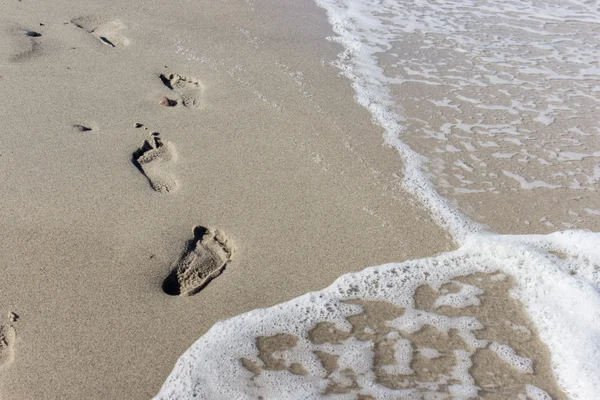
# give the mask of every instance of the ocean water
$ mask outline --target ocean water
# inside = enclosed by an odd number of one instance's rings
[[[583,230],[557,230],[577,227],[586,219],[600,216],[600,7],[597,1],[315,0],[324,9],[335,34],[331,39],[344,49],[334,64],[352,82],[356,101],[370,111],[374,123],[386,129],[383,141],[397,150],[404,172],[403,186],[429,211],[433,219],[451,234],[459,248],[431,258],[378,266],[341,277],[329,287],[268,309],[259,309],[216,324],[182,355],[156,399],[470,399],[488,393],[502,393],[503,377],[511,382],[511,393],[503,398],[548,399],[594,399],[600,396],[600,234]],[[541,222],[557,231],[548,235],[502,235],[469,217],[461,209],[461,197],[474,194],[490,208],[498,194],[557,193],[567,211]],[[520,301],[533,325],[512,311],[492,310],[499,322],[482,313],[468,313],[488,293]],[[549,361],[525,355],[527,343],[534,343],[533,333],[550,349]],[[483,382],[505,366],[516,378],[499,376],[497,384]],[[485,369],[481,354],[494,354],[500,362]],[[508,335],[493,334],[492,324],[501,323]],[[541,367],[554,375],[558,388],[550,384]]]

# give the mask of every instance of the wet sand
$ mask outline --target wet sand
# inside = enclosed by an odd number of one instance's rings
[[[537,332],[519,302],[510,296],[509,292],[514,286],[513,280],[502,273],[479,273],[460,277],[435,288],[429,285],[420,285],[414,292],[414,308],[404,308],[382,301],[349,300],[344,303],[360,306],[361,311],[347,317],[350,329],[340,329],[335,323],[320,321],[308,331],[309,342],[317,349],[313,351],[326,371],[324,395],[354,394],[361,399],[375,399],[362,391],[361,383],[366,370],[348,366],[349,360],[344,351],[352,352],[353,342],[371,347],[372,359],[369,366],[377,384],[392,390],[414,390],[413,394],[404,393],[404,398],[426,398],[430,396],[440,398],[452,398],[457,395],[456,386],[465,382],[460,365],[467,359],[467,371],[479,388],[478,399],[515,399],[526,392],[528,384],[540,389],[555,399],[567,399],[553,376],[548,348],[537,337]],[[261,374],[271,371],[285,371],[297,375],[309,375],[308,370],[294,359],[296,349],[299,338],[292,334],[280,333],[275,335],[256,337],[257,359],[242,358],[239,362],[259,380]],[[447,329],[444,319],[472,318],[480,325],[472,330],[473,338],[458,329]],[[476,304],[452,305],[446,302],[453,296],[465,296],[466,290],[476,292]],[[427,321],[419,326],[404,325],[399,322],[405,315],[428,314]],[[472,338],[481,342],[473,345]]]
[[[439,193],[450,200],[472,220],[486,225],[490,231],[505,234],[549,233],[567,229],[600,230],[597,188],[600,181],[600,142],[595,114],[599,110],[595,95],[596,81],[593,74],[585,75],[588,64],[582,59],[570,62],[574,54],[585,54],[590,41],[585,38],[600,35],[597,25],[545,24],[546,20],[534,21],[519,20],[519,15],[497,14],[498,25],[486,25],[475,9],[465,9],[474,21],[471,32],[456,32],[451,35],[431,34],[427,35],[407,34],[379,59],[387,75],[396,78],[391,90],[401,108],[405,129],[402,139],[416,151],[428,158],[426,166]],[[553,51],[544,48],[547,43],[567,35],[573,37],[573,45]],[[470,36],[474,36],[473,44],[462,43]],[[453,21],[454,16],[450,14],[439,19]],[[514,25],[509,34],[505,30],[509,23]],[[487,47],[478,48],[477,43],[487,42]]]

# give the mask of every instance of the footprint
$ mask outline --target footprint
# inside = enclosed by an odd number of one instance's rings
[[[173,144],[169,142],[163,142],[159,135],[156,131],[149,140],[145,140],[142,147],[133,153],[133,163],[146,177],[154,190],[163,193],[167,193],[175,191],[178,187],[178,182],[169,172],[170,167],[177,160],[177,153]]]
[[[73,24],[98,38],[103,43],[112,47],[123,47],[129,45],[130,41],[119,32],[127,27],[121,21],[117,20],[107,21],[97,17],[85,16],[83,17],[75,18],[71,20]]]
[[[189,78],[176,74],[160,74],[159,77],[165,86],[178,94],[181,100],[177,103],[181,103],[184,107],[191,108],[198,108],[202,106],[203,93],[205,89],[204,85],[198,79]]]
[[[10,363],[14,358],[14,344],[16,337],[16,332],[15,328],[11,325],[0,325],[0,368]]]
[[[194,237],[189,243],[187,249],[172,268],[170,273],[163,283],[163,289],[166,294],[172,295],[189,296],[197,293],[203,289],[210,281],[220,275],[231,258],[232,254],[232,250],[222,232],[210,230],[201,226],[196,226],[193,231]]]
[[[0,53],[12,54],[8,59],[12,62],[24,62],[43,54],[42,39],[42,34],[36,31],[27,29],[21,26],[15,25],[9,26],[8,29],[1,33],[4,35],[5,33],[9,36],[11,40],[4,40],[0,49]]]

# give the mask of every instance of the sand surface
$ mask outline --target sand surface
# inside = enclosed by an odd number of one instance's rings
[[[2,0],[0,23],[0,175],[1,189],[0,280],[0,393],[1,399],[146,399],[156,394],[182,353],[218,321],[258,308],[268,307],[329,285],[340,275],[374,265],[432,256],[456,248],[450,237],[402,187],[402,165],[396,151],[383,145],[382,129],[372,124],[369,112],[355,102],[351,83],[332,64],[342,47],[324,39],[332,34],[324,12],[310,1],[230,0],[216,2],[176,0],[161,3],[85,0],[38,3],[31,0]],[[584,132],[594,121],[579,112],[589,106],[583,99],[571,116],[557,108],[558,124],[552,125],[547,114],[512,106],[500,117],[475,101],[504,96],[529,100],[516,88],[513,93],[431,84],[436,79],[448,79],[444,69],[432,82],[404,82],[392,89],[406,119],[406,143],[429,158],[428,167],[440,192],[474,220],[499,233],[547,233],[562,228],[599,229],[600,211],[594,201],[596,177],[581,173],[594,168],[599,137]],[[512,297],[512,277],[477,274],[456,278],[437,288],[422,285],[414,292],[414,308],[450,317],[473,317],[482,324],[476,339],[495,344],[475,350],[432,326],[404,337],[414,345],[413,373],[399,379],[393,370],[398,336],[386,323],[406,311],[385,302],[356,301],[364,311],[348,318],[351,330],[337,333],[319,324],[309,331],[312,344],[358,340],[373,343],[376,357],[373,366],[379,384],[394,389],[415,387],[419,381],[436,379],[457,363],[455,349],[470,350],[471,374],[487,399],[513,398],[529,383],[560,399],[566,398],[552,374],[550,354],[521,304]],[[282,333],[256,338],[257,360],[239,360],[256,377],[268,370],[304,375],[303,366],[277,357],[295,346],[298,338]],[[394,59],[380,59],[390,74],[418,69],[442,53],[422,51],[419,38],[406,37]],[[359,393],[353,371],[339,371],[336,357],[323,353],[318,356],[332,378],[327,393]],[[508,141],[488,144],[476,124],[521,126]],[[440,298],[460,292],[463,287],[475,288],[478,303],[456,308],[436,303]],[[506,366],[500,342],[534,363],[531,371],[519,372]],[[552,140],[560,129],[574,147],[556,151]],[[468,77],[473,64],[457,56],[455,67]],[[446,107],[431,107],[432,99],[449,99]],[[545,134],[524,138],[516,134],[540,130]],[[590,187],[572,186],[572,176]],[[510,110],[522,112],[515,124]],[[453,382],[446,382],[438,388],[443,393]],[[557,83],[547,93],[564,89]]]
[[[144,399],[156,394],[180,354],[217,321],[259,307],[266,307],[328,285],[340,274],[370,265],[415,258],[450,250],[452,242],[400,188],[401,167],[394,152],[382,145],[380,129],[371,124],[369,114],[354,102],[350,83],[327,63],[340,49],[323,38],[330,34],[323,12],[309,2],[194,2],[179,0],[162,3],[109,1],[66,1],[46,3],[11,0],[2,2],[0,58],[1,179],[0,310],[4,319],[0,394],[5,399],[59,398],[64,399],[99,398]],[[228,257],[210,255],[224,271],[193,297],[169,296],[163,290],[163,282],[193,243],[197,226],[220,231],[233,251]],[[178,104],[171,107],[159,104],[165,98]],[[198,257],[207,257],[204,245],[198,247]]]

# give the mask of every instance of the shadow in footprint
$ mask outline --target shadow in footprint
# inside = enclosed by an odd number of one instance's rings
[[[99,39],[106,44],[112,47],[116,47],[109,39],[104,36],[99,36]]]
[[[160,74],[159,77],[164,85],[171,90],[174,90],[173,85],[172,87],[171,81],[166,75],[162,74]]]
[[[213,231],[200,225],[193,228],[193,239],[188,242],[186,249],[182,255],[173,266],[170,273],[164,281],[162,287],[165,293],[172,296],[188,296],[196,294],[209,284],[209,282],[221,274],[230,260],[232,255],[232,250],[227,241],[226,237],[219,231]]]
[[[75,124],[71,127],[80,132],[88,132],[93,130],[94,129],[90,126],[81,124]]]

